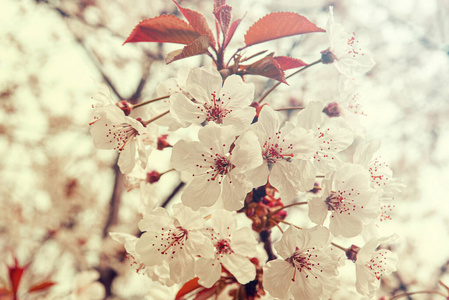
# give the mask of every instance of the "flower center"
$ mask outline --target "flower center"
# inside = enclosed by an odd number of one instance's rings
[[[335,192],[331,192],[331,194],[326,198],[325,202],[328,207],[328,210],[333,210],[340,209],[345,205],[343,201],[345,199],[339,193]]]
[[[211,94],[212,96],[212,100],[211,98],[210,104],[205,102],[204,107],[207,121],[212,121],[218,124],[222,124],[224,118],[233,110],[229,110],[223,107],[223,103],[220,98],[218,98],[215,91]]]
[[[313,268],[317,268],[320,264],[314,261],[314,258],[317,258],[317,256],[309,252],[316,248],[307,249],[302,251],[296,246],[296,250],[291,257],[287,258],[286,261],[290,263],[295,269],[292,279],[292,281],[295,281],[297,270],[300,274],[302,271],[305,275],[305,278],[309,278],[309,274],[305,273],[310,273],[316,279],[318,277],[312,274]],[[321,268],[319,271],[322,272]]]
[[[105,125],[110,127],[109,128],[106,137],[110,139],[110,143],[114,143],[115,145],[114,149],[120,151],[122,151],[128,142],[138,135],[139,135],[138,131],[129,124],[125,123],[121,123],[123,124],[109,126],[108,124]]]
[[[293,150],[293,145],[289,144],[285,150],[280,144],[281,142],[285,142],[285,139],[281,139],[281,131],[277,131],[274,138],[270,137],[268,139],[264,144],[262,149],[264,159],[266,159],[268,164],[276,163],[277,160],[285,160],[290,162],[294,155],[295,154],[283,153],[285,151]]]
[[[224,254],[229,254],[233,253],[233,251],[230,246],[229,240],[225,239],[222,239],[215,245],[217,252],[215,253],[219,255]]]
[[[187,230],[179,226],[174,229],[168,229],[168,232],[161,234],[159,238],[161,242],[160,246],[161,247],[157,249],[163,254],[168,255],[170,252],[170,255],[174,255],[177,249],[182,250],[186,240],[188,239],[188,230]],[[164,228],[162,228],[162,232],[165,232]]]

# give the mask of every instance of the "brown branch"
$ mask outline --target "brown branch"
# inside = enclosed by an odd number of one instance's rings
[[[277,258],[275,254],[273,252],[271,238],[271,230],[265,230],[259,233],[260,237],[260,238],[264,245],[264,248],[266,252],[268,257],[267,262],[273,260]]]
[[[184,186],[185,184],[184,182],[180,182],[175,188],[172,192],[167,198],[161,205],[161,207],[166,207],[169,203]]]

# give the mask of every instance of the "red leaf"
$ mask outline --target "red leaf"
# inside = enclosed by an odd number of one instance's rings
[[[137,42],[151,42],[170,43],[189,44],[195,41],[200,35],[195,30],[195,29],[184,21],[172,15],[163,15],[142,21],[137,25],[124,43]]]
[[[166,64],[168,64],[174,61],[193,56],[204,53],[206,52],[209,46],[209,41],[208,37],[203,35],[204,36],[201,36],[192,43],[188,45],[181,49],[170,52],[167,56],[165,60]]]
[[[27,267],[27,265],[19,268],[18,261],[15,257],[14,259],[14,266],[12,267],[8,267],[9,276],[11,284],[12,291],[14,295],[16,295],[18,290],[19,285],[24,271]]]
[[[278,57],[273,57],[279,65],[281,68],[281,69],[285,71],[286,70],[307,66],[307,64],[301,60],[295,58],[284,56],[276,56]]]
[[[287,84],[284,73],[282,69],[275,59],[271,56],[267,56],[262,59],[246,67],[245,65],[246,73],[255,75],[259,75],[273,79]]]
[[[231,13],[232,9],[231,7],[227,5],[223,5],[217,9],[213,12],[220,25],[223,34],[226,38],[228,32],[231,21]]]
[[[176,295],[175,300],[179,300],[182,299],[183,296],[199,288],[203,288],[202,287],[198,282],[199,278],[197,277],[196,277],[191,280],[185,283],[181,288]]]
[[[186,19],[187,19],[189,23],[199,35],[204,35],[208,37],[211,45],[215,46],[215,40],[212,32],[208,25],[206,20],[202,14],[196,11],[189,9],[181,7],[177,2],[173,0],[173,1]]]
[[[290,12],[273,12],[261,18],[249,28],[245,35],[245,44],[248,46],[271,40],[294,35],[315,32],[325,32],[325,30],[321,29],[304,17],[296,13]]]
[[[28,290],[29,293],[38,292],[43,291],[48,289],[52,286],[56,284],[56,282],[55,282],[47,281],[49,282],[45,282],[35,285]]]
[[[234,21],[231,25],[228,32],[224,46],[224,48],[226,48],[233,36],[237,28],[244,17],[241,17],[243,18]]]

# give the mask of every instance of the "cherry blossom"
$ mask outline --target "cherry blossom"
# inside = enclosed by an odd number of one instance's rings
[[[146,266],[142,261],[140,255],[136,251],[136,245],[139,240],[139,238],[128,234],[116,232],[109,232],[112,239],[124,245],[125,249],[129,255],[125,256],[132,261],[131,266],[134,266],[136,269],[136,273],[144,274],[154,281],[157,281],[164,285],[169,286],[173,286],[175,283],[170,279],[169,265],[166,260],[161,261],[160,265],[155,265],[150,267]]]
[[[391,274],[392,272],[396,271],[396,267],[398,258],[396,254],[386,249],[382,249],[376,250],[380,244],[394,240],[397,236],[392,236],[385,238],[374,238],[367,242],[366,245],[359,250],[356,257],[356,272],[357,276],[356,287],[358,293],[373,298],[375,291],[380,287],[380,280],[382,276]]]
[[[256,113],[254,108],[249,106],[253,100],[254,94],[254,85],[249,83],[245,83],[240,76],[232,75],[227,78],[224,83],[220,74],[217,70],[211,67],[193,68],[187,78],[186,87],[187,92],[196,100],[194,102],[182,93],[176,93],[171,96],[171,102],[170,113],[182,124],[200,124],[205,121],[214,122],[218,124],[229,125],[235,125],[237,129],[242,129],[250,125]]]
[[[370,186],[370,177],[367,171],[359,165],[346,163],[330,174],[323,180],[323,195],[320,197],[314,197],[309,202],[309,217],[311,221],[317,224],[323,224],[330,211],[330,220],[329,229],[334,236],[353,237],[361,233],[363,229],[363,225],[371,222],[378,217],[380,211],[379,202],[376,193]]]
[[[380,147],[380,140],[374,140],[372,141],[359,144],[356,149],[354,155],[354,163],[359,164],[369,171],[371,179],[371,187],[375,189],[377,193],[381,208],[381,213],[378,219],[373,221],[370,225],[367,232],[371,236],[377,236],[378,221],[391,220],[391,213],[395,206],[394,202],[403,191],[405,187],[404,183],[393,177],[393,171],[383,162],[381,162],[379,158],[375,158],[374,155]]]
[[[193,98],[191,97],[186,88],[186,83],[187,77],[190,71],[190,68],[181,68],[178,72],[176,77],[167,79],[161,83],[157,86],[157,97],[163,97],[169,95],[173,95],[179,92],[189,99]],[[182,127],[187,127],[190,123],[181,122],[177,119],[173,117],[172,113],[170,113],[156,120],[155,124],[168,127],[168,130],[173,131],[178,129]],[[150,117],[154,117],[161,114],[166,111],[170,109],[171,103],[171,99],[174,99],[170,97],[169,98],[159,101],[152,103],[149,113]]]
[[[258,120],[255,124],[251,125],[251,129],[257,134],[262,152],[263,161],[262,165],[246,174],[252,181],[254,186],[261,186],[266,184],[268,176],[270,182],[279,192],[283,200],[290,200],[296,196],[299,191],[305,191],[312,188],[315,180],[315,170],[310,160],[312,158],[316,145],[313,133],[303,128],[298,128],[289,122],[281,128],[283,117],[281,113],[274,111],[270,106],[264,106],[261,111]]]
[[[340,73],[349,78],[356,78],[372,69],[375,63],[372,57],[361,49],[360,45],[355,33],[349,34],[346,33],[342,25],[334,22],[333,11],[333,7],[329,6],[329,17],[327,27],[327,31],[329,38],[330,48],[322,52],[323,58],[323,63],[333,63]]]
[[[199,130],[199,141],[189,142],[182,140],[174,145],[171,160],[172,166],[179,171],[184,171],[192,174],[193,179],[185,189],[181,197],[184,204],[196,210],[202,207],[212,206],[221,197],[225,209],[230,210],[240,209],[243,205],[244,198],[253,186],[243,173],[257,167],[262,164],[262,158],[256,135],[249,131],[240,136],[236,139],[237,132],[234,126],[221,126],[211,123]]]
[[[196,266],[196,273],[199,278],[199,283],[205,287],[209,288],[219,279],[222,272],[222,266],[226,268],[237,280],[241,284],[245,284],[254,279],[256,275],[255,265],[250,261],[248,257],[252,257],[256,255],[256,247],[257,243],[251,231],[248,227],[244,227],[237,229],[235,214],[224,210],[218,210],[212,214],[211,220],[211,227],[206,227],[206,233],[210,238],[215,247],[215,257],[211,259],[202,258],[198,259]]]
[[[338,153],[349,147],[353,141],[353,133],[350,129],[343,127],[322,113],[323,109],[323,104],[316,102],[310,102],[308,106],[297,115],[295,123],[297,127],[301,127],[307,130],[311,130],[314,132],[316,144],[314,148],[315,152],[313,155],[313,162],[318,171],[322,172],[324,174],[337,168],[342,162],[338,155]]]
[[[264,287],[271,296],[282,299],[308,300],[319,299],[329,299],[330,294],[338,288],[338,283],[337,279],[338,271],[338,260],[334,259],[329,247],[330,239],[329,229],[318,226],[313,228],[300,230],[292,226],[286,230],[280,241],[276,243],[274,247],[282,258],[271,261],[264,267],[263,282]]]
[[[213,258],[214,254],[214,248],[211,242],[201,231],[204,226],[204,220],[198,212],[195,212],[181,204],[173,205],[173,217],[169,215],[166,209],[159,207],[147,214],[139,223],[139,227],[141,231],[145,231],[136,245],[135,249],[143,264],[150,267],[161,265],[163,261],[167,261],[169,269],[170,278],[173,282],[178,283],[186,281],[194,277],[194,272],[195,256],[198,255],[205,258]]]
[[[105,295],[105,291],[104,287],[101,283],[97,281],[100,277],[99,272],[94,270],[90,270],[88,271],[84,271],[77,274],[74,281],[74,287],[72,292],[70,295],[70,300],[97,300],[104,299]]]

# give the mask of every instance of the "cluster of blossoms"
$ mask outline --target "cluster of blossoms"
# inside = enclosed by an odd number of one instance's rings
[[[386,239],[378,236],[376,230],[380,222],[392,218],[389,214],[395,199],[404,186],[392,176],[392,171],[373,156],[380,146],[378,140],[354,145],[354,127],[344,116],[360,114],[360,106],[348,100],[359,77],[374,66],[372,58],[360,50],[355,35],[346,34],[341,25],[334,22],[331,7],[327,31],[331,46],[322,52],[321,63],[334,65],[341,72],[341,102],[334,102],[325,106],[317,102],[310,102],[287,120],[283,114],[270,106],[254,103],[254,85],[242,79],[243,73],[254,74],[255,65],[243,68],[238,62],[227,68],[220,62],[213,66],[192,69],[186,74],[162,83],[158,89],[160,113],[146,121],[133,116],[133,105],[126,102],[114,103],[106,90],[102,88],[94,98],[97,102],[94,107],[91,131],[95,144],[98,148],[119,150],[120,154],[118,164],[122,173],[129,175],[137,170],[145,174],[134,187],[155,183],[163,174],[152,169],[149,154],[156,149],[170,153],[171,168],[179,173],[186,185],[182,192],[181,201],[170,209],[148,204],[142,209],[143,217],[139,224],[142,235],[137,237],[116,233],[110,235],[124,244],[138,271],[165,285],[190,283],[190,291],[214,296],[229,288],[228,293],[243,293],[248,300],[267,294],[282,299],[328,299],[339,287],[339,268],[345,256],[355,263],[357,276],[356,289],[362,295],[373,297],[381,277],[395,271],[396,257],[390,250],[378,248]],[[286,221],[288,207],[307,204],[309,220],[317,225],[310,228],[301,228]],[[231,13],[224,1],[216,1],[214,14],[225,38],[231,35],[232,26],[222,20]],[[171,145],[166,141],[173,131],[180,128],[197,129],[197,139],[191,140],[180,138]],[[360,235],[367,241],[364,247],[353,245],[347,249],[332,242],[334,237],[352,238]],[[210,31],[192,24],[193,29],[213,45]],[[270,235],[277,227],[282,235],[272,248]],[[351,147],[356,148],[352,159],[341,153]],[[190,23],[193,12],[178,6]],[[252,220],[252,229],[239,221],[240,216]],[[257,245],[262,244],[268,256],[267,260]],[[308,200],[299,203],[300,196]]]

